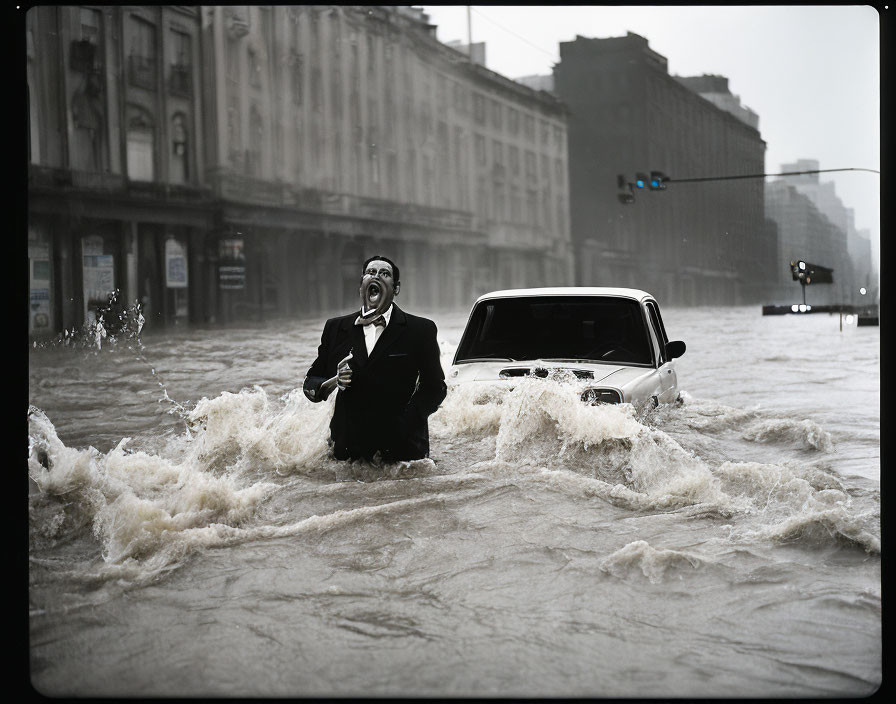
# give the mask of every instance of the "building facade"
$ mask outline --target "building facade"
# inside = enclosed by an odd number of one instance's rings
[[[853,304],[862,300],[859,288],[866,287],[866,293],[872,288],[872,281],[876,280],[871,254],[870,233],[866,230],[856,230],[854,210],[845,206],[837,194],[834,182],[821,182],[819,173],[808,173],[792,176],[782,177],[781,181],[794,187],[799,193],[808,198],[818,211],[835,227],[829,234],[833,241],[824,244],[834,258],[828,262],[813,262],[835,269],[834,281],[843,284],[843,303]],[[780,172],[819,171],[819,161],[814,159],[801,159],[792,163],[782,164]]]
[[[101,7],[56,6],[31,8],[26,15],[29,168],[28,213],[30,333],[38,335],[76,328],[90,319],[115,288],[129,302],[142,301],[150,324],[187,319],[201,297],[201,243],[211,224],[209,190],[205,187],[198,9],[186,7]]]
[[[355,305],[359,267],[365,252],[377,251],[395,256],[408,280],[402,288],[403,301],[418,308],[469,306],[473,295],[495,287],[569,281],[568,190],[555,176],[566,169],[566,111],[554,97],[539,94],[471,62],[466,53],[439,43],[424,14],[411,8],[326,6],[204,8],[203,29],[209,65],[209,93],[219,119],[207,132],[217,132],[210,156],[210,182],[215,195],[224,203],[220,219],[221,236],[254,248],[267,300],[285,312],[307,307],[320,311]]]
[[[31,149],[29,175],[29,253],[32,300],[51,312],[39,321],[51,332],[83,324],[111,286],[145,305],[149,326],[177,321],[218,322],[275,315],[320,315],[354,307],[362,259],[375,252],[395,258],[403,272],[402,305],[430,310],[468,307],[478,293],[497,288],[572,283],[567,152],[567,110],[555,96],[527,88],[477,64],[465,53],[441,44],[423,12],[403,6],[291,6],[117,7],[45,7],[28,11],[28,78]]]
[[[727,92],[727,78],[682,79],[668,75],[667,59],[649,48],[647,39],[631,33],[624,37],[593,39],[581,37],[560,44],[561,61],[554,67],[554,91],[569,108],[571,232],[577,259],[576,281],[581,284],[633,286],[646,289],[673,305],[752,303],[762,301],[763,292],[773,279],[770,272],[777,251],[775,225],[765,219],[762,179],[678,183],[674,180],[764,173],[765,144],[747,109],[734,111],[735,95],[722,102],[720,95]],[[637,191],[634,203],[623,204],[619,198],[638,173],[661,171],[672,179],[665,191]],[[713,100],[700,96],[700,91],[713,94]]]
[[[784,180],[777,180],[766,184],[766,207],[768,215],[777,223],[779,230],[779,245],[776,270],[778,284],[775,290],[775,303],[783,304],[800,302],[802,295],[799,284],[792,279],[790,262],[800,260],[834,269],[833,284],[808,285],[807,290],[807,303],[812,304],[836,305],[857,303],[858,285],[853,296],[853,273],[846,245],[844,233],[819,210],[809,197]]]

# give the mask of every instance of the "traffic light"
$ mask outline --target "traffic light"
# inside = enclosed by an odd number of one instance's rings
[[[651,171],[650,173],[649,186],[650,190],[665,190],[666,188],[665,182],[669,179],[663,172],[657,171]]]
[[[623,204],[630,204],[634,202],[634,196],[632,190],[632,184],[627,182],[625,175],[621,174],[617,174],[617,187],[621,192],[617,194],[618,200]]]
[[[649,180],[646,174],[638,172],[636,175],[635,183],[634,184],[637,188],[642,189],[646,186]]]
[[[795,281],[799,281],[804,284],[808,274],[806,262],[802,261],[791,261],[791,265],[792,279]]]
[[[812,283],[833,283],[833,269],[819,265],[811,264],[801,260],[791,261],[792,280],[801,282],[801,285],[809,285]]]

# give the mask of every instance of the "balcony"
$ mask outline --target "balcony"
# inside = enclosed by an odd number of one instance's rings
[[[128,58],[128,78],[130,85],[149,90],[156,90],[156,69],[154,57],[146,57],[132,54]]]
[[[169,91],[173,94],[190,97],[192,93],[191,68],[188,64],[171,64],[169,72],[168,85]]]
[[[101,68],[97,60],[98,54],[98,48],[95,44],[88,40],[73,40],[70,45],[69,66],[73,71],[89,74],[99,74]]]

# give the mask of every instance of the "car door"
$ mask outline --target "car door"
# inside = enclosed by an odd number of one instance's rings
[[[668,340],[656,301],[648,300],[645,304],[648,313],[649,327],[658,344],[659,351],[658,368],[659,382],[662,390],[658,401],[665,403],[674,402],[678,396],[677,374],[675,368],[674,361],[668,357],[666,350]]]

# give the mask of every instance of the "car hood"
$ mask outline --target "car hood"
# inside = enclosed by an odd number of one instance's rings
[[[651,368],[581,361],[564,361],[529,360],[512,362],[502,361],[489,361],[462,363],[453,366],[448,375],[448,381],[458,383],[474,381],[484,381],[513,380],[533,373],[537,369],[545,369],[549,374],[555,370],[566,370],[574,374],[583,385],[592,386],[599,384],[621,387],[651,372]]]

